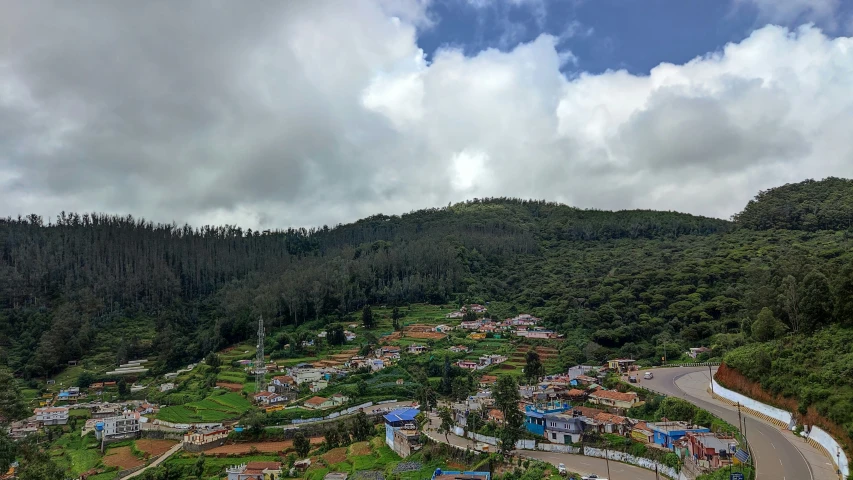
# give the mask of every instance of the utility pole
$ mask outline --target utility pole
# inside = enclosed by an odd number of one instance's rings
[[[743,431],[742,424],[743,420],[741,414],[741,406],[739,402],[737,403],[739,422],[739,429],[742,436],[743,436]]]
[[[607,476],[608,480],[611,480],[611,477],[609,465],[609,451],[605,445],[605,457],[607,469]]]
[[[264,324],[262,316],[259,316],[258,327],[258,338],[257,353],[255,363],[256,393],[263,391],[266,370],[264,352]]]
[[[658,465],[656,461],[655,463],[655,470],[656,480],[659,480]]]

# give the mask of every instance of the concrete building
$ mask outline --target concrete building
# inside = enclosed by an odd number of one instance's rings
[[[140,415],[135,412],[126,412],[118,416],[103,418],[103,435],[105,439],[116,439],[138,437],[140,430]]]
[[[700,467],[715,469],[731,464],[733,456],[737,449],[738,443],[734,437],[707,432],[703,433],[688,431],[685,436],[689,453]]]
[[[51,425],[63,425],[67,424],[69,417],[69,409],[65,407],[46,407],[44,408],[39,408],[35,409],[36,421],[46,426]]]
[[[612,390],[599,390],[589,395],[589,402],[595,404],[619,408],[626,409],[642,404],[642,403],[638,396],[635,392],[628,392],[624,393]]]
[[[685,422],[679,421],[672,421],[670,422],[665,422],[647,423],[648,427],[652,430],[654,443],[666,448],[673,448],[673,443],[685,436],[688,432],[699,433],[710,432],[708,428],[693,426]]]
[[[560,413],[556,414],[545,414],[545,428],[544,435],[549,442],[553,443],[562,444],[577,443],[580,441],[586,426],[586,421],[584,417],[575,417],[566,413]]]
[[[227,480],[278,480],[282,478],[282,474],[281,463],[277,462],[248,462],[247,464],[242,464],[237,466],[226,468]]]
[[[420,436],[420,432],[414,420],[410,423],[407,423],[401,428],[394,430],[394,439],[392,448],[400,457],[405,458],[421,448]]]
[[[217,429],[201,429],[188,432],[183,436],[183,448],[188,451],[193,452],[197,452],[223,445],[228,436],[229,432],[227,428],[221,428]]]
[[[385,438],[386,444],[392,449],[394,449],[395,437],[395,431],[409,426],[410,425],[416,425],[415,417],[421,412],[416,408],[403,408],[401,409],[393,410],[384,416],[386,433]]]

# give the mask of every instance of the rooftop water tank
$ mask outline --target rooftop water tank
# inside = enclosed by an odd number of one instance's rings
[[[104,423],[102,422],[97,422],[95,425],[95,430],[98,431],[102,431],[104,428]]]

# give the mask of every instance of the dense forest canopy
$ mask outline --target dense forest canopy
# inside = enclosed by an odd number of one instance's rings
[[[94,356],[106,366],[137,356],[151,357],[162,370],[199,359],[210,351],[254,336],[258,314],[272,327],[297,326],[316,328],[348,317],[367,304],[403,305],[421,302],[438,304],[487,303],[496,317],[526,311],[540,316],[567,336],[561,355],[565,362],[598,361],[615,354],[656,361],[666,352],[672,357],[692,346],[708,345],[716,357],[753,340],[753,324],[764,308],[774,314],[758,323],[761,339],[775,338],[782,332],[805,334],[849,318],[850,301],[843,287],[853,281],[843,267],[851,263],[849,221],[853,204],[834,200],[853,198],[851,181],[830,178],[762,192],[733,222],[672,212],[583,210],[554,203],[506,198],[483,199],[396,216],[376,215],[351,224],[307,230],[252,231],[233,226],[194,228],[98,214],[63,214],[48,222],[37,216],[0,220],[0,355],[15,373],[26,378],[52,375],[70,360]],[[777,220],[762,223],[762,217],[803,210],[802,204],[813,205],[818,224]]]

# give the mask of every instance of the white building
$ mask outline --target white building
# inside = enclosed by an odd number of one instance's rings
[[[44,425],[64,425],[68,422],[69,416],[69,409],[65,407],[48,407],[35,409],[36,420]]]
[[[121,415],[113,417],[108,417],[103,419],[103,433],[106,438],[119,438],[137,436],[140,429],[140,415],[135,412],[126,412]]]
[[[171,390],[175,388],[175,384],[170,382],[168,383],[164,383],[159,386],[160,393],[161,392],[165,392]]]

